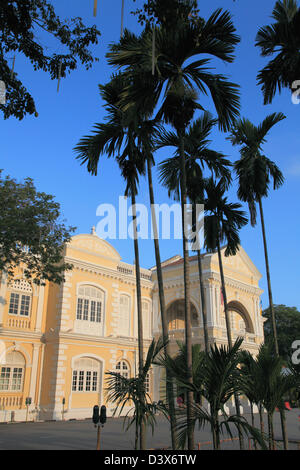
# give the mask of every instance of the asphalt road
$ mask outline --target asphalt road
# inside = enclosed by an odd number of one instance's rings
[[[96,446],[96,430],[91,420],[85,420],[83,421],[47,422],[0,424],[0,450],[94,450]],[[123,419],[119,418],[109,418],[101,433],[101,448],[104,450],[128,450],[134,448],[134,430],[133,428],[126,432],[123,427]],[[167,448],[170,446],[169,429],[169,423],[162,417],[157,417],[157,424],[153,437],[150,429],[148,430],[147,445],[149,449],[156,449]],[[289,438],[293,440],[300,440],[300,422],[299,418],[300,412],[298,409],[294,409],[286,413]],[[205,428],[204,430],[196,431],[195,439],[196,443],[211,441],[211,435],[209,429]],[[280,417],[279,413],[276,413],[274,419],[275,438],[281,438]],[[238,442],[227,442],[222,445],[223,450],[230,449],[238,449]],[[207,444],[202,444],[202,449],[206,450],[211,449],[211,445]],[[297,445],[291,444],[290,449],[296,449]],[[267,430],[267,421],[265,415],[265,430]],[[256,416],[256,425],[259,426],[258,416]]]

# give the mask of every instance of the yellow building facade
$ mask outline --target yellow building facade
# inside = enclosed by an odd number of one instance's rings
[[[133,376],[138,369],[137,315],[135,269],[133,265],[122,262],[121,257],[111,245],[93,233],[74,236],[65,249],[65,261],[73,265],[73,269],[65,274],[65,282],[59,286],[47,282],[45,286],[38,286],[23,279],[21,269],[9,283],[5,274],[1,273],[0,296],[0,421],[79,419],[90,418],[94,404],[106,404],[109,417],[113,411],[113,405],[105,401],[105,372],[116,371],[127,376]],[[255,354],[263,340],[263,322],[260,311],[260,296],[262,292],[258,284],[261,276],[242,247],[236,257],[224,258],[224,270],[233,332],[233,336],[244,336],[243,346]],[[177,339],[183,339],[183,263],[179,255],[163,263],[163,275],[171,344],[175,353]],[[210,341],[226,345],[226,330],[220,290],[220,281],[217,254],[203,256],[203,263]],[[144,349],[145,355],[153,337],[159,337],[161,330],[158,290],[155,270],[141,269]],[[190,261],[191,296],[193,325],[193,342],[203,343],[199,279],[196,259],[192,257]],[[154,366],[147,380],[148,391],[155,402],[160,399],[162,372]]]

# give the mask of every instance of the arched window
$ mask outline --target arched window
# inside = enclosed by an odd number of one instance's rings
[[[117,372],[122,376],[126,378],[129,378],[130,376],[130,367],[126,361],[122,360],[123,361],[119,361],[116,366],[116,372]]]
[[[100,363],[96,360],[88,357],[84,357],[79,359],[75,361],[73,370],[72,385],[72,392],[99,392],[100,367]]]
[[[9,305],[9,315],[16,315],[26,317],[30,316],[31,303],[32,295],[32,288],[30,284],[26,280],[22,279],[17,279],[12,282],[9,286],[11,291]]]
[[[130,297],[127,295],[120,295],[120,301],[119,322],[119,336],[124,336],[129,337],[130,335]]]
[[[0,391],[18,392],[22,391],[24,378],[25,368],[25,360],[22,354],[18,352],[15,351],[7,353],[5,360],[1,367],[0,378]]]
[[[78,288],[77,306],[76,319],[78,320],[90,322],[95,323],[102,323],[103,319],[103,292],[99,289],[95,287],[91,286],[82,286]]]
[[[185,307],[184,300],[180,299],[175,301],[168,307],[167,312],[168,326],[170,331],[175,330],[184,329],[185,325]],[[199,326],[198,321],[198,315],[194,305],[190,302],[191,312],[191,319],[193,328]]]

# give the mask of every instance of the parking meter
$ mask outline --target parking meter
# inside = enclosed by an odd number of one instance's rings
[[[106,408],[103,404],[103,406],[101,406],[100,418],[100,422],[103,426],[106,422]]]

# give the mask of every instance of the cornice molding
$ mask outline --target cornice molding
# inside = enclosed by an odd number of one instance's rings
[[[135,286],[136,284],[135,276],[130,274],[122,273],[116,270],[109,268],[101,266],[85,261],[79,260],[65,255],[65,262],[73,264],[74,269],[78,269],[83,271],[88,272],[105,277],[106,277],[129,284]],[[145,279],[141,275],[141,283],[142,287],[148,289],[152,290],[153,286],[153,282]]]
[[[8,338],[12,338],[12,342],[15,338],[21,338],[25,340],[23,341],[32,340],[38,340],[42,342],[43,337],[43,333],[40,332],[26,331],[23,330],[21,331],[17,329],[12,329],[4,328],[0,327],[0,336],[3,337]]]
[[[119,347],[123,346],[136,348],[138,345],[138,338],[127,338],[116,336],[101,337],[92,335],[85,335],[72,332],[68,332],[58,331],[56,334],[52,333],[45,333],[45,339],[46,343],[56,343],[62,340],[78,341],[87,343],[91,343],[91,347],[94,344],[116,345]],[[152,340],[144,338],[144,345],[149,346]]]

